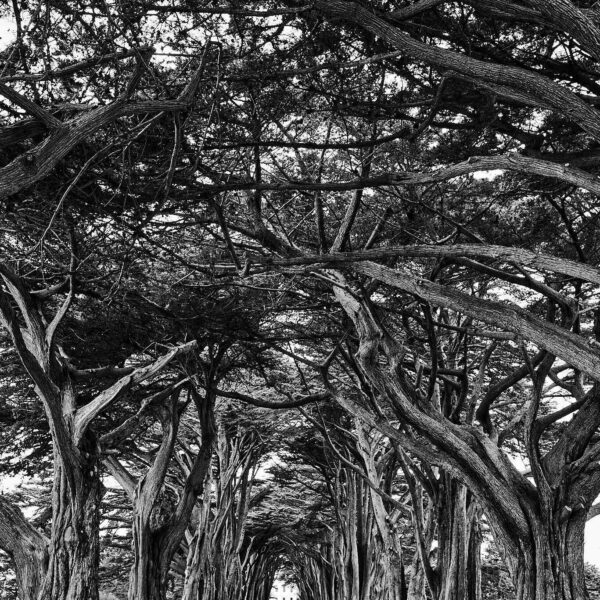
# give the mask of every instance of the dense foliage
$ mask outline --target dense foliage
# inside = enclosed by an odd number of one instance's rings
[[[132,600],[267,600],[276,576],[296,583],[302,600],[471,600],[499,597],[523,600],[578,600],[594,596],[598,575],[584,568],[584,525],[599,512],[600,341],[599,271],[600,10],[588,0],[347,1],[15,0],[0,8],[8,42],[0,48],[0,366],[0,481],[23,481],[0,496],[0,543],[6,595],[24,600],[94,600],[114,597]]]

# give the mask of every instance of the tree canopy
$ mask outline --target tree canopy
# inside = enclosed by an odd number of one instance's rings
[[[303,600],[481,599],[502,593],[520,600],[581,600],[594,594],[594,575],[584,569],[584,529],[599,509],[600,348],[598,197],[600,190],[600,11],[594,2],[570,0],[359,1],[15,0],[0,9],[13,34],[0,49],[0,357],[3,369],[0,403],[1,476],[24,475],[32,488],[0,496],[0,547],[8,557],[21,600],[95,600],[110,593],[133,600],[267,600],[277,576],[294,581]]]

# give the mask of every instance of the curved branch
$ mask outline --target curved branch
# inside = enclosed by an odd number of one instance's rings
[[[114,384],[94,398],[92,401],[77,410],[74,419],[74,438],[76,442],[81,439],[87,428],[93,419],[131,387],[140,383],[150,378],[158,373],[178,356],[189,353],[197,347],[197,342],[193,341],[188,343],[174,348],[168,353],[151,364],[147,366],[139,368],[119,380]]]
[[[43,581],[47,556],[48,540],[27,521],[18,507],[10,503],[4,496],[0,495],[0,548],[6,552],[14,561],[19,597],[25,600],[35,600],[38,596]]]
[[[392,246],[352,252],[343,252],[315,255],[306,255],[288,258],[252,257],[252,262],[277,267],[325,264],[336,264],[355,263],[367,260],[372,261],[396,257],[434,258],[439,259],[453,257],[476,257],[514,263],[524,267],[542,269],[600,285],[600,269],[590,265],[549,255],[535,253],[526,249],[496,245],[474,244],[432,245],[423,245]]]
[[[281,402],[272,402],[267,400],[263,400],[250,395],[237,392],[221,390],[219,388],[216,392],[218,396],[242,401],[261,408],[282,409],[294,408],[317,402],[331,399],[331,394],[328,392],[322,392],[314,394],[302,396],[293,400]]]
[[[600,31],[593,21],[569,0],[529,0],[529,4],[537,8],[541,14],[545,16],[548,20],[557,25],[559,30],[570,33],[573,37],[579,41],[582,45],[596,60],[600,60]]]
[[[537,158],[512,153],[507,155],[493,156],[479,156],[471,157],[465,161],[428,173],[412,172],[384,173],[376,176],[345,181],[323,182],[316,182],[304,180],[263,182],[247,181],[200,186],[196,188],[197,192],[215,192],[249,190],[262,191],[345,191],[368,188],[389,187],[408,185],[422,185],[446,181],[467,174],[483,171],[506,170],[519,172],[528,175],[534,175],[553,178],[600,195],[600,178],[575,167]]]
[[[515,305],[483,300],[465,294],[450,288],[411,276],[372,262],[362,262],[354,266],[354,270],[440,306],[459,311],[476,319],[513,332],[545,349],[586,373],[595,380],[600,381],[600,356],[579,336],[556,325],[536,318],[527,311]]]
[[[315,7],[327,17],[348,21],[380,37],[393,47],[404,51],[415,59],[423,61],[438,68],[454,71],[462,75],[475,78],[485,84],[496,85],[514,91],[531,106],[551,107],[568,116],[595,139],[600,140],[600,113],[570,90],[539,74],[522,68],[482,61],[442,48],[429,45],[413,38],[388,22],[380,16],[356,3],[342,0],[316,0]]]

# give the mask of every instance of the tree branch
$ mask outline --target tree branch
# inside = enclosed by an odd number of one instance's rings
[[[48,540],[27,521],[18,507],[10,503],[4,496],[0,494],[0,548],[6,552],[14,561],[18,588],[20,598],[37,598],[45,573],[48,548]]]
[[[600,269],[587,264],[549,255],[535,253],[526,249],[496,245],[476,244],[454,244],[450,245],[419,245],[393,246],[348,252],[298,256],[289,258],[252,257],[252,263],[276,267],[325,264],[330,265],[352,264],[366,260],[372,261],[398,257],[446,258],[463,256],[485,258],[496,261],[514,263],[524,267],[541,269],[600,285]]]
[[[179,390],[184,386],[189,383],[189,378],[185,378],[170,386],[163,390],[144,399],[138,411],[133,415],[127,419],[119,426],[105,434],[100,439],[100,445],[105,448],[118,446],[122,442],[132,435],[133,433],[155,408],[161,405],[170,395]]]
[[[527,311],[515,305],[484,300],[464,294],[453,289],[405,274],[372,262],[366,262],[355,265],[354,270],[437,305],[446,307],[461,312],[479,320],[513,332],[545,349],[586,373],[595,380],[600,380],[600,356],[579,336],[552,323],[540,320]]]
[[[134,103],[117,102],[91,110],[82,115],[65,122],[63,127],[57,128],[42,142],[23,155],[19,157],[0,169],[0,199],[6,198],[32,185],[50,173],[57,164],[78,145],[100,129],[122,117],[138,114],[167,111],[184,111],[189,107],[189,99],[183,100],[168,100],[142,101]]]
[[[53,130],[63,126],[62,122],[51,114],[49,112],[11,88],[0,82],[0,94],[16,105],[23,109],[28,114],[44,123],[48,129]]]
[[[157,374],[173,360],[178,356],[189,353],[197,347],[197,342],[193,341],[181,346],[176,347],[150,365],[137,369],[130,374],[122,378],[110,387],[104,391],[86,405],[78,409],[75,415],[74,422],[74,439],[77,441],[81,439],[87,428],[93,419],[124,393],[128,389]]]
[[[258,407],[273,409],[285,409],[294,408],[317,402],[331,399],[331,394],[328,392],[323,392],[302,396],[290,401],[275,402],[259,399],[250,395],[232,391],[228,391],[217,389],[216,392],[218,396],[237,400],[251,404]]]
[[[446,181],[457,177],[476,172],[498,170],[506,170],[556,179],[600,195],[600,179],[580,169],[550,161],[529,157],[514,153],[505,155],[495,156],[479,156],[471,157],[465,161],[428,173],[410,172],[384,173],[376,176],[345,181],[321,182],[302,180],[264,182],[248,181],[197,186],[194,196],[199,192],[209,193],[243,190],[268,191],[347,191],[367,188],[390,187],[409,185],[422,185]]]
[[[316,0],[315,7],[324,14],[331,18],[346,20],[380,37],[395,48],[403,50],[412,57],[444,70],[451,70],[466,76],[475,78],[485,83],[507,87],[519,93],[529,105],[551,107],[568,116],[595,139],[600,141],[600,113],[574,93],[562,86],[539,74],[523,68],[483,61],[446,49],[420,42],[389,23],[384,18],[354,2],[339,0]]]

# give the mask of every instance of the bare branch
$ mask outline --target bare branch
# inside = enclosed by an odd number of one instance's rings
[[[537,73],[523,68],[483,61],[443,48],[418,41],[396,27],[377,14],[355,3],[342,0],[316,0],[314,7],[330,18],[347,20],[377,36],[396,49],[403,50],[412,57],[444,70],[451,70],[466,76],[476,78],[487,84],[501,86],[513,90],[525,99],[529,105],[551,107],[562,113],[566,113],[587,132],[596,139],[600,139],[600,113],[570,90]]]
[[[134,500],[137,481],[114,456],[109,456],[103,459],[103,463],[109,472],[117,481],[122,488],[126,493],[130,500]]]
[[[37,598],[44,574],[44,567],[47,556],[48,541],[24,516],[22,512],[17,506],[10,503],[4,496],[0,495],[0,548],[6,552],[14,561],[17,583],[19,590],[19,598]]]
[[[74,439],[77,441],[81,439],[91,421],[130,388],[152,377],[158,373],[177,357],[192,351],[197,347],[197,342],[193,341],[188,343],[174,348],[165,355],[146,367],[138,368],[130,374],[122,378],[110,387],[104,391],[86,405],[77,410],[74,420]]]
[[[132,435],[147,419],[153,411],[171,395],[179,390],[184,386],[189,383],[189,378],[185,378],[170,386],[163,390],[144,399],[139,410],[133,415],[127,419],[119,426],[105,434],[100,439],[100,443],[102,447],[112,447],[117,446],[123,441]]]
[[[258,407],[274,409],[283,409],[294,408],[317,402],[323,401],[331,399],[331,394],[328,392],[323,392],[302,396],[289,401],[275,402],[254,397],[247,394],[237,392],[221,390],[216,390],[217,395],[223,397],[242,401]]]
[[[48,129],[52,130],[63,126],[62,122],[46,110],[11,88],[0,82],[0,94],[16,105],[21,108],[30,115],[44,123]]]
[[[8,164],[0,169],[0,200],[8,197],[30,186],[50,173],[57,164],[79,144],[100,129],[120,118],[131,115],[167,111],[179,111],[186,110],[190,103],[186,100],[157,100],[155,101],[142,101],[134,103],[126,103],[119,101],[109,105],[96,108],[65,122],[64,127],[57,128],[42,142],[22,156],[18,157]]]
[[[567,32],[573,35],[582,45],[596,60],[600,60],[600,31],[593,21],[569,0],[529,0],[529,4],[537,8],[544,17],[545,17],[561,31]]]
[[[492,259],[496,261],[514,263],[524,267],[541,269],[589,282],[600,284],[600,269],[583,263],[548,255],[535,253],[526,249],[496,245],[476,244],[454,244],[450,245],[419,245],[393,246],[350,252],[343,252],[315,255],[307,255],[288,258],[252,257],[253,263],[276,267],[325,264],[330,265],[350,264],[366,260],[382,260],[395,257],[404,257],[443,258],[467,256]]]
[[[408,19],[421,13],[436,7],[445,2],[447,0],[419,0],[413,4],[402,8],[388,14],[387,17],[397,21]]]
[[[600,515],[600,503],[595,503],[597,504],[592,505],[588,513],[587,520],[588,521],[589,521],[599,515]]]
[[[293,191],[297,190],[314,191],[347,191],[367,188],[390,187],[409,185],[423,185],[445,181],[471,173],[492,170],[506,170],[556,179],[600,195],[600,179],[578,168],[540,159],[529,157],[514,153],[497,156],[479,156],[471,157],[467,160],[429,173],[410,172],[386,173],[375,176],[344,181],[318,182],[304,180],[263,182],[243,181],[202,186],[198,186],[198,191],[207,192],[217,192],[243,190],[270,191]]]
[[[70,288],[67,296],[56,313],[54,317],[47,327],[46,330],[46,346],[51,351],[53,344],[55,334],[58,327],[66,315],[71,305],[74,295],[74,291],[73,274],[70,277]]]
[[[139,53],[143,53],[148,48],[135,48],[133,49],[125,50],[89,59],[72,64],[53,71],[47,71],[43,73],[23,73],[4,76],[0,78],[0,82],[19,81],[44,81],[67,76],[86,69],[90,67],[96,67],[114,60],[119,60],[135,56]]]
[[[583,371],[596,380],[600,380],[600,356],[579,336],[552,323],[540,320],[527,311],[515,305],[483,300],[431,282],[423,280],[372,262],[365,262],[355,265],[354,270],[440,306],[444,306],[468,315],[476,319],[515,333],[543,348]]]

